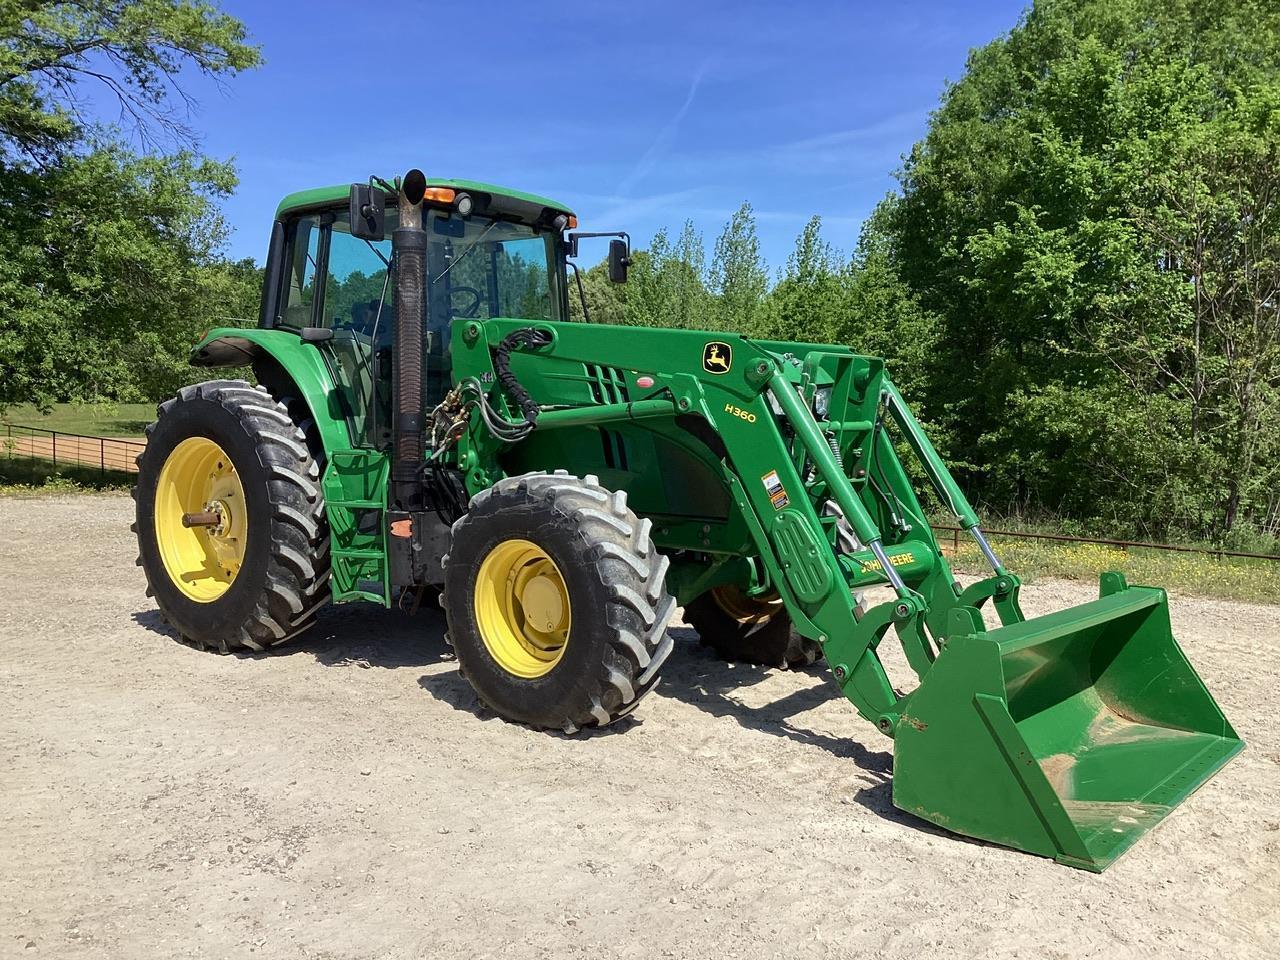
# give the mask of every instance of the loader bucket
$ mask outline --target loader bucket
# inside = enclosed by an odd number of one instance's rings
[[[1120,574],[1104,574],[1099,600],[1032,620],[983,632],[977,611],[966,607],[953,610],[948,642],[908,704],[895,733],[894,805],[954,832],[1047,856],[1067,865],[1100,872],[1215,773],[1244,746],[1171,635],[1166,595],[1159,589],[1127,586]]]

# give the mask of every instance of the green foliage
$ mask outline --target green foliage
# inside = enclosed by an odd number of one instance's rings
[[[711,305],[711,299],[705,284],[705,254],[702,239],[691,222],[686,221],[674,245],[669,241],[665,230],[659,231],[648,250],[640,252],[633,264],[626,297],[626,322],[638,325],[685,328],[697,328],[704,324]]]
[[[933,416],[933,402],[928,389],[942,331],[941,318],[921,305],[919,298],[902,280],[882,242],[877,228],[883,208],[866,225],[850,266],[842,275],[846,292],[839,312],[831,316],[823,330],[824,338],[832,342],[851,345],[862,353],[885,359],[895,383],[923,420],[935,423],[931,435],[936,443],[944,441],[939,429],[941,418]]]
[[[181,71],[192,68],[217,79],[257,65],[259,52],[244,42],[244,27],[209,4],[184,0],[86,0],[77,3],[0,0],[0,368],[0,406],[29,401],[47,409],[54,401],[127,401],[160,398],[196,375],[186,364],[186,351],[206,327],[255,316],[261,274],[252,262],[228,263],[221,255],[227,232],[216,204],[237,185],[232,167],[183,148],[169,155],[138,155],[119,142],[127,135],[153,145],[161,136],[192,146],[192,138],[172,106],[189,102],[178,82]],[[103,129],[84,119],[93,94],[104,94],[120,107],[125,130]]]
[[[194,68],[211,77],[229,76],[260,64],[259,49],[246,44],[244,25],[209,3],[187,0],[0,0],[0,149],[48,161],[81,144],[91,124],[85,119],[86,95],[94,88],[116,102],[134,134],[146,140],[163,133],[188,143],[192,138],[170,101],[189,102],[177,82],[182,69]]]
[[[768,274],[760,253],[753,212],[749,203],[743,203],[730,219],[716,243],[709,278],[709,286],[716,298],[716,308],[709,316],[715,329],[744,332],[755,329],[768,286]]]
[[[1280,8],[1254,0],[1236,0],[1208,6],[1177,0],[1154,6],[1135,0],[1056,0],[1037,3],[1010,34],[973,53],[965,77],[947,91],[924,140],[915,146],[902,172],[903,193],[881,207],[874,243],[919,306],[940,321],[922,394],[929,417],[942,426],[952,460],[971,463],[968,486],[1000,509],[1087,517],[1157,537],[1176,531],[1221,538],[1242,523],[1274,532],[1279,524],[1277,454],[1280,450],[1280,262],[1276,186],[1280,181]]]
[[[570,269],[569,286],[570,315],[572,319],[579,320],[589,319],[592,323],[627,324],[627,311],[628,293],[634,288],[632,283],[621,285],[611,283],[608,278],[607,263],[603,262],[581,272],[581,293]],[[633,253],[632,279],[636,277],[648,257],[648,252],[640,250]],[[583,315],[582,302],[584,298],[587,306],[587,317]]]
[[[52,496],[80,496],[88,494],[115,490],[120,491],[128,490],[133,485],[133,481],[117,478],[103,485],[82,484],[76,480],[54,473],[43,473],[32,476],[29,482],[10,482],[0,471],[0,497],[11,497],[17,499],[34,499]]]
[[[752,330],[758,335],[780,340],[801,341],[827,337],[832,325],[843,312],[848,295],[849,277],[841,275],[842,268],[833,249],[821,236],[821,218],[816,216],[810,219],[797,239],[796,248],[789,258],[786,270],[757,314]]]
[[[0,381],[0,403],[113,400],[134,401],[166,396],[192,376],[185,355],[202,330],[232,318],[252,318],[256,313],[258,270],[250,263],[227,263],[218,256],[226,231],[214,201],[229,192],[235,181],[229,166],[183,153],[167,157],[136,157],[117,147],[103,146],[84,156],[71,155],[44,171],[10,170],[0,180],[0,364],[11,373]]]

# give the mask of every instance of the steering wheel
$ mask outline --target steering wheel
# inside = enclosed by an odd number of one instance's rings
[[[483,298],[482,293],[475,288],[467,286],[451,286],[450,294],[451,299],[459,293],[471,296],[472,300],[465,309],[454,309],[451,302],[451,309],[454,315],[466,318],[472,318],[476,317]]]

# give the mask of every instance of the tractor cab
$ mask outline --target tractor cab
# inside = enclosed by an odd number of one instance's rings
[[[400,222],[396,193],[359,185],[319,189],[290,195],[280,204],[270,245],[260,327],[292,331],[318,347],[338,386],[338,402],[354,438],[366,445],[382,449],[390,443],[395,310],[392,237]],[[568,317],[564,227],[575,222],[563,207],[553,201],[470,181],[438,180],[426,184],[421,223],[425,231],[423,352],[425,364],[424,401],[428,410],[442,399],[450,388],[451,332],[455,320],[502,317],[555,321]]]

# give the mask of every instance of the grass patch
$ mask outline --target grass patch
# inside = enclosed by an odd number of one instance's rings
[[[47,414],[41,414],[35,406],[26,404],[9,407],[0,418],[0,422],[88,436],[123,437],[141,437],[147,425],[155,419],[155,403],[108,404],[100,405],[68,403],[59,403]]]
[[[21,456],[9,458],[0,455],[0,495],[15,496],[27,496],[82,493],[131,489],[135,482],[134,475],[109,469],[102,471],[99,467],[62,462],[55,465],[51,460]]]
[[[117,486],[108,485],[94,486],[86,486],[64,477],[53,477],[38,485],[19,483],[10,483],[0,477],[0,497],[21,498],[33,499],[53,496],[72,495],[84,496],[123,492],[131,488],[128,483],[122,483]]]
[[[1096,581],[1101,573],[1113,570],[1122,571],[1131,584],[1157,586],[1186,595],[1216,599],[1229,599],[1280,604],[1280,562],[1239,558],[1218,559],[1212,556],[1135,548],[1125,549],[1095,544],[1083,544],[1001,538],[993,538],[996,551],[1003,564],[1028,582],[1040,577]],[[963,570],[977,572],[985,570],[985,564],[975,544],[963,540],[952,565]]]
[[[983,531],[997,530],[1024,533],[1051,534],[1106,539],[1172,543],[1181,546],[1212,550],[1216,548],[1237,551],[1271,554],[1280,554],[1280,537],[1239,523],[1221,542],[1202,539],[1184,532],[1168,531],[1162,535],[1098,523],[1089,523],[1067,518],[1056,519],[1047,517],[1038,519],[984,515],[982,526]],[[942,526],[951,526],[956,523],[953,517],[938,515],[930,518]],[[939,533],[940,539],[952,539],[951,531],[943,531]]]

